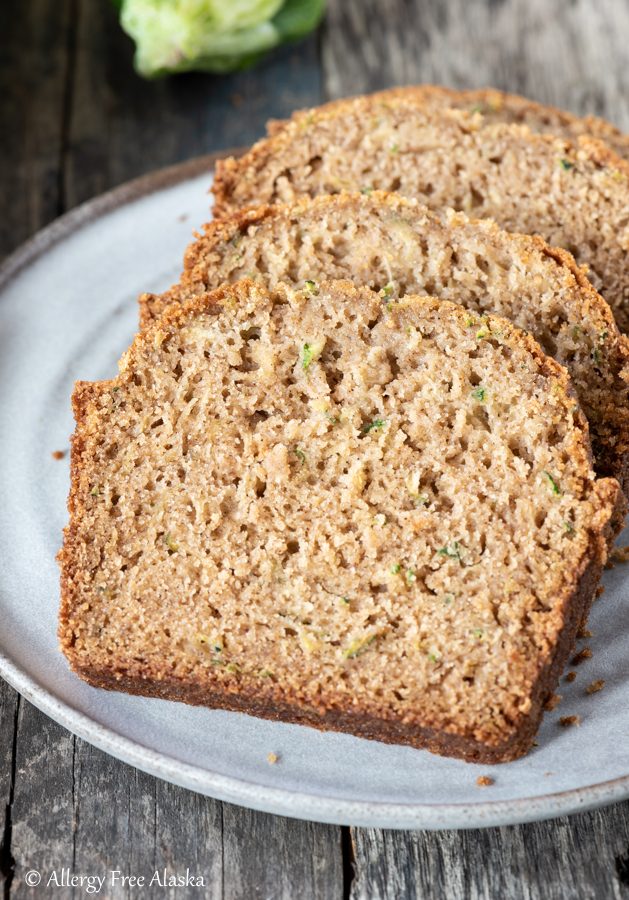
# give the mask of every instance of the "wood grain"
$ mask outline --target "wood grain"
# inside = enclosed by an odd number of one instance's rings
[[[8,685],[0,680],[0,836],[0,887],[4,884],[10,886],[13,874],[14,862],[12,851],[12,810],[15,776],[15,758],[17,727],[17,718],[21,699]]]
[[[202,876],[207,887],[203,894],[209,898],[221,898],[223,889],[222,872],[222,805],[154,778],[119,762],[78,740],[74,768],[77,800],[74,869],[79,872],[135,874],[144,877],[148,885],[155,873],[184,874],[187,867],[192,874]],[[107,896],[118,899],[137,895],[137,889],[112,881],[110,876]],[[176,888],[164,888],[159,895],[169,898],[179,896]]]
[[[75,824],[75,787],[72,761],[75,739],[71,734],[22,700],[19,711],[16,736],[15,781],[12,808],[12,851],[15,861],[15,877],[12,887],[18,896],[37,896],[37,889],[28,890],[22,881],[23,873],[31,869],[46,870],[58,866],[60,860],[67,860],[66,865],[72,865]]]
[[[360,829],[354,831],[354,849],[358,874],[351,893],[352,900],[398,900],[402,898],[431,900],[580,900],[626,900],[629,890],[628,866],[629,854],[629,804],[624,803],[591,813],[523,826],[486,829],[482,831],[400,832]]]
[[[331,0],[322,47],[325,91],[333,97],[373,90],[395,84],[430,82],[456,87],[494,86],[581,113],[588,112],[606,116],[622,127],[629,128],[629,68],[626,64],[626,41],[629,30],[629,5],[618,0],[552,0],[415,0],[387,0]]]
[[[0,109],[3,119],[1,187],[5,201],[0,226],[0,253],[5,253],[60,212],[128,178],[194,155],[251,141],[263,133],[265,119],[332,97],[419,80],[464,87],[491,84],[580,112],[596,112],[629,128],[629,76],[625,47],[629,26],[629,5],[614,0],[330,0],[326,23],[319,36],[278,52],[256,69],[223,78],[195,75],[154,82],[142,81],[131,72],[131,44],[119,29],[111,3],[86,0],[3,0],[0,10],[4,52],[0,57]],[[29,897],[23,878],[29,867],[71,867],[76,873],[115,868],[130,874],[148,873],[165,866],[172,872],[196,868],[206,879],[208,898],[336,899],[471,898],[550,900],[557,898],[629,898],[629,803],[555,822],[482,831],[444,832],[394,832],[315,825],[249,811],[192,794],[128,767],[73,737],[0,683],[0,801],[6,813],[0,848],[0,884],[6,896]],[[132,888],[116,888],[107,897],[138,897]],[[182,897],[182,892],[158,890],[141,896]]]
[[[303,900],[340,900],[343,896],[343,878],[340,828],[273,816],[224,804],[223,809],[224,837],[224,900],[265,900],[269,898],[299,898]]]
[[[0,107],[2,162],[0,169],[0,195],[3,199],[0,221],[0,254],[6,253],[60,213],[58,180],[63,128],[63,109],[68,77],[67,66],[67,38],[71,4],[70,0],[51,3],[46,0],[30,0],[26,3],[6,0],[0,4],[0,33],[2,37],[2,51],[0,55]]]

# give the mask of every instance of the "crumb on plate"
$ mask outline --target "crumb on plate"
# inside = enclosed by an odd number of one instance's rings
[[[567,727],[576,726],[580,725],[581,721],[580,716],[576,715],[569,715],[567,716],[562,716],[559,720],[559,724],[563,727]]]
[[[586,691],[587,694],[593,694],[598,692],[602,690],[605,685],[605,680],[599,679],[594,681],[589,685],[587,686]]]
[[[476,782],[479,787],[485,787],[493,785],[496,781],[490,776],[484,775],[477,778]]]
[[[590,648],[586,647],[581,650],[572,658],[571,663],[572,665],[576,666],[580,665],[583,661],[592,657],[592,652]]]

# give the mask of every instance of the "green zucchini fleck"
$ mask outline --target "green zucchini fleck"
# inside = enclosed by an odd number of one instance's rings
[[[352,659],[362,654],[379,636],[376,632],[353,640],[343,652],[343,656],[347,659]]]
[[[362,433],[366,434],[374,430],[378,431],[383,429],[387,421],[378,418],[370,422],[363,425],[362,429]]]
[[[236,663],[231,662],[225,666],[225,670],[233,674],[240,673],[242,671],[241,666]]]
[[[163,537],[164,542],[168,549],[169,553],[174,553],[178,551],[179,545],[175,541],[172,536],[170,532],[166,532]]]
[[[543,475],[547,480],[553,494],[558,496],[562,494],[561,488],[556,480],[550,472],[544,470]]]
[[[441,548],[437,551],[438,555],[457,560],[462,564],[461,547],[459,541],[454,541],[454,542]]]
[[[303,371],[307,371],[312,361],[313,357],[313,349],[311,343],[304,343],[302,347],[301,363]]]

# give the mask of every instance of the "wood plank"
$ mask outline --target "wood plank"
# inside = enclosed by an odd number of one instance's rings
[[[34,232],[59,214],[58,172],[62,135],[62,113],[66,83],[67,38],[70,13],[70,0],[51,3],[46,0],[4,0],[0,5],[0,32],[2,36],[2,52],[0,56],[0,118],[2,122],[2,154],[3,164],[0,168],[0,195],[4,198],[0,227],[0,257],[8,253]]]
[[[186,877],[186,869],[193,877],[202,876],[205,886],[203,897],[220,898],[222,890],[222,804],[161,781],[121,763],[82,741],[78,741],[74,763],[76,822],[75,845],[73,866],[76,873],[96,873],[107,878],[107,896],[115,900],[136,894],[138,889],[123,881],[124,875],[142,878],[149,893],[169,898],[183,895],[181,887],[162,887],[169,876]]]
[[[39,888],[28,888],[23,880],[25,873],[32,869],[45,872],[62,865],[71,866],[73,857],[73,836],[75,827],[74,806],[73,756],[75,739],[71,734],[22,699],[20,706],[17,724],[16,743],[15,778],[12,807],[12,829],[11,852],[15,862],[15,875],[12,887],[20,896],[36,896]]]
[[[431,82],[457,87],[495,86],[579,112],[589,112],[607,116],[622,127],[629,128],[629,69],[626,65],[626,36],[629,32],[629,5],[612,0],[590,3],[585,0],[497,0],[414,0],[390,0],[385,4],[377,0],[330,0],[323,42],[324,88],[327,96],[334,97],[374,90],[396,84]]]
[[[13,831],[10,851],[15,860],[14,888],[23,896],[36,896],[40,888],[27,886],[23,877],[34,868],[47,880],[54,871],[61,880],[63,867],[78,875],[97,875],[108,878],[107,896],[115,900],[132,896],[133,889],[121,876],[140,876],[148,886],[155,873],[185,877],[187,872],[204,878],[203,896],[223,900],[275,897],[342,898],[343,875],[339,828],[258,813],[215,801],[163,782],[123,764],[69,734],[27,703],[28,711],[19,717],[15,790],[12,803]],[[159,897],[181,897],[181,888],[159,889]]]
[[[4,682],[0,680],[0,843],[0,893],[8,894],[13,877],[14,861],[11,849],[12,831],[12,808],[15,766],[14,754],[15,750],[14,736],[20,700],[17,694]]]
[[[71,0],[60,0],[55,4],[40,0],[24,3],[19,0],[5,0],[0,7],[0,27],[3,37],[3,52],[0,56],[0,113],[3,123],[3,164],[0,168],[0,195],[5,198],[0,226],[0,255],[7,254],[32,233],[56,217],[61,210],[58,178],[63,136],[63,112],[68,79],[67,54],[71,14]],[[65,790],[71,782],[71,736],[37,712],[3,682],[0,688],[0,801],[3,805],[0,851],[0,881],[5,897],[19,882],[18,872],[26,858],[51,859],[61,845],[67,846],[67,835],[44,827],[46,844],[38,848],[33,836],[44,826],[40,787],[33,788],[32,772],[37,770],[40,784],[47,784],[60,795],[55,802],[65,827],[71,826]]]
[[[307,900],[340,900],[343,896],[343,870],[340,828],[273,816],[225,804],[223,811],[224,833],[224,900],[265,900],[269,898],[281,898]]]
[[[218,149],[247,144],[262,136],[267,118],[285,116],[296,107],[320,102],[321,90],[316,36],[312,36],[297,45],[280,48],[254,69],[222,77],[200,74],[189,74],[167,79],[148,81],[137,76],[132,69],[132,41],[120,30],[113,4],[81,0],[67,145],[65,149],[63,177],[65,206],[70,207],[121,182],[151,170]]]
[[[372,829],[355,829],[353,833],[357,872],[351,893],[352,900],[398,900],[404,898],[419,900],[523,900],[625,900],[629,886],[629,802],[590,813],[529,825],[470,831],[418,832],[390,832]]]
[[[61,878],[64,867],[76,875],[96,875],[107,878],[107,895],[114,900],[134,896],[134,890],[122,876],[142,877],[146,886],[158,875],[163,884],[168,876],[202,876],[204,881],[203,897],[229,900],[272,897],[342,898],[343,868],[339,828],[262,814],[215,801],[161,781],[125,765],[71,735],[31,707],[19,720],[17,774],[12,808],[13,834],[10,848],[15,861],[14,888],[23,896],[36,896],[41,887],[28,888],[23,878],[32,868],[41,872],[44,879]],[[181,895],[181,887],[163,888],[153,884],[154,893],[171,899]]]

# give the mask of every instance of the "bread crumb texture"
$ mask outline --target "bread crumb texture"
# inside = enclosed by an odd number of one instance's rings
[[[436,211],[450,207],[483,218],[492,218],[508,231],[541,234],[546,240],[573,253],[578,262],[587,265],[592,282],[612,306],[621,330],[629,331],[629,224],[626,213],[629,202],[629,164],[606,144],[590,135],[569,137],[535,133],[527,125],[492,120],[464,109],[430,107],[412,89],[387,97],[362,96],[313,110],[259,142],[240,158],[219,161],[214,182],[215,214],[221,217],[253,204],[290,202],[300,196],[356,191],[389,190],[420,199]]]
[[[505,319],[474,315],[453,304],[413,296],[389,304],[378,293],[343,282],[319,283],[316,290],[264,289],[247,280],[173,309],[134,341],[114,382],[78,383],[73,398],[77,426],[72,445],[70,519],[60,557],[62,573],[61,643],[75,671],[95,684],[216,705],[353,732],[486,761],[514,758],[527,750],[590,602],[606,553],[608,531],[620,488],[612,479],[595,480],[589,460],[587,426],[571,394],[566,373]]]
[[[629,493],[629,346],[620,334],[608,305],[594,290],[568,254],[550,248],[538,238],[506,233],[490,222],[473,221],[461,214],[436,215],[419,203],[396,195],[377,192],[369,195],[344,194],[253,211],[207,225],[203,236],[188,248],[183,282],[161,296],[145,295],[141,303],[141,322],[147,324],[173,302],[180,303],[197,293],[250,276],[271,289],[282,282],[315,290],[320,279],[345,278],[378,291],[387,303],[408,293],[429,294],[459,303],[478,316],[488,312],[506,317],[536,338],[545,351],[568,369],[580,403],[588,418],[597,473],[618,478]]]
[[[533,132],[557,135],[573,139],[583,135],[589,135],[605,141],[620,157],[629,158],[629,137],[608,121],[592,116],[578,117],[569,112],[550,106],[540,104],[527,98],[490,88],[458,90],[432,85],[420,85],[408,87],[386,89],[371,96],[382,103],[397,97],[409,98],[429,109],[461,109],[479,117],[484,124],[495,122],[527,125]],[[268,133],[276,133],[286,126],[287,121],[272,121]],[[299,110],[293,114],[292,119],[305,119],[310,110]],[[327,103],[324,108],[328,110],[334,106],[342,104],[344,99]]]

